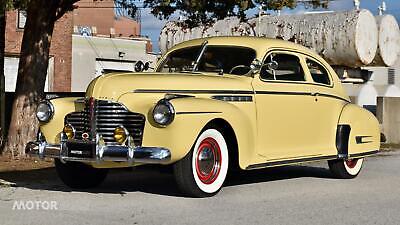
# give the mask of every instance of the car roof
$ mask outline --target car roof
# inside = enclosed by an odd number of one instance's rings
[[[301,52],[307,54],[314,56],[318,56],[318,54],[314,51],[301,45],[292,42],[279,39],[275,39],[263,37],[236,36],[220,36],[218,37],[212,37],[200,38],[187,41],[178,44],[171,48],[169,52],[173,50],[193,46],[201,45],[204,41],[208,40],[208,45],[220,45],[237,46],[248,47],[256,50],[260,54],[264,54],[267,49],[276,48],[281,49],[296,50]]]

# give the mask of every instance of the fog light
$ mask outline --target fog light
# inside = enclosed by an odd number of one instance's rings
[[[115,127],[114,134],[114,138],[117,143],[122,144],[125,142],[129,134],[129,133],[125,127],[121,126],[120,126],[116,128]]]
[[[68,124],[64,126],[63,131],[66,135],[68,138],[69,139],[73,139],[75,136],[75,130],[73,126],[69,124]]]

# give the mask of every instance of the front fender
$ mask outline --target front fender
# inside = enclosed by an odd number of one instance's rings
[[[339,125],[350,125],[350,130],[348,146],[348,151],[350,155],[379,150],[380,146],[380,136],[379,123],[375,116],[370,112],[356,105],[352,104],[347,104],[343,109],[339,121]]]
[[[253,102],[240,103],[234,104],[228,102],[207,98],[193,97],[177,98],[170,100],[174,107],[176,112],[174,121],[168,126],[163,128],[156,125],[152,122],[152,111],[154,106],[163,95],[138,94],[132,93],[121,96],[119,101],[127,106],[131,111],[138,112],[146,115],[146,121],[143,138],[142,146],[153,146],[164,147],[170,149],[172,154],[171,161],[173,163],[183,158],[191,149],[202,129],[213,119],[222,119],[228,122],[234,130],[237,139],[239,152],[239,164],[241,168],[246,168],[255,154],[255,126],[255,108]]]
[[[64,125],[64,118],[66,114],[76,111],[80,111],[79,105],[74,102],[79,98],[75,97],[68,97],[66,98],[58,98],[50,100],[54,107],[54,114],[52,118],[49,122],[45,123],[40,123],[40,130],[43,134],[49,144],[60,144],[60,135],[63,129]]]

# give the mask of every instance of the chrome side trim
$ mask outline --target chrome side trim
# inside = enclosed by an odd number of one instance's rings
[[[253,97],[251,96],[246,96],[236,95],[238,96],[232,95],[214,95],[216,96],[212,96],[211,98],[216,100],[232,102],[251,102],[253,101]]]

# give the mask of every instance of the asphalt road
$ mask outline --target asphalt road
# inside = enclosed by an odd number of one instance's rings
[[[362,173],[355,179],[349,180],[332,179],[325,163],[315,163],[245,172],[230,178],[226,186],[217,196],[205,199],[194,199],[181,196],[177,190],[172,176],[158,171],[145,171],[141,170],[112,172],[101,187],[88,191],[73,191],[63,186],[52,169],[14,173],[0,173],[0,179],[16,184],[12,186],[3,185],[0,189],[0,225],[11,224],[107,224],[207,224],[297,224],[400,224],[400,151],[383,153],[379,156],[368,158],[365,162]],[[54,210],[44,210],[50,205],[42,205],[38,209],[12,210],[15,202],[30,202],[28,201],[55,202],[56,206]]]

